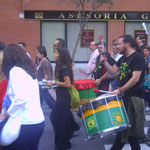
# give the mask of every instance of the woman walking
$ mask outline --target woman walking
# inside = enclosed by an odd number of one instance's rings
[[[2,65],[2,70],[6,76],[8,80],[8,84],[7,93],[6,93],[9,97],[11,101],[11,104],[5,114],[0,114],[0,118],[1,120],[5,119],[0,124],[0,134],[1,132],[2,126],[5,122],[11,118],[15,119],[20,118],[21,118],[21,127],[20,131],[19,136],[14,142],[9,145],[5,146],[3,146],[3,150],[38,150],[38,147],[39,141],[44,129],[44,117],[43,112],[41,108],[39,95],[39,91],[38,82],[35,76],[35,71],[34,66],[31,60],[26,54],[26,53],[20,46],[13,44],[10,45],[4,49],[4,55]]]
[[[57,84],[58,86],[56,89],[56,97],[57,97],[55,106],[53,112],[53,123],[55,131],[55,149],[58,150],[63,150],[70,149],[71,147],[71,145],[70,140],[73,134],[73,131],[79,130],[80,127],[78,125],[75,121],[73,117],[73,115],[70,109],[70,104],[71,96],[70,98],[69,88],[70,86],[73,82],[72,60],[67,49],[65,48],[56,48],[58,49],[54,50],[54,55],[56,62],[55,74],[55,78],[56,80],[51,81],[47,84],[50,86],[53,84]]]
[[[46,80],[52,80],[53,76],[53,73],[51,64],[48,58],[47,59],[47,55],[46,48],[43,46],[38,46],[37,49],[37,57],[39,61],[39,62],[36,68],[36,76],[38,80],[38,81],[42,81],[43,79]],[[39,87],[40,93],[40,97],[41,107],[43,103],[43,101],[44,99],[49,107],[50,108],[52,109],[54,106],[55,101],[49,92],[49,89],[45,88]]]

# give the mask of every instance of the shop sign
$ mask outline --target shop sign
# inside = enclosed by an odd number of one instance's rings
[[[87,29],[83,31],[81,35],[81,47],[89,47],[91,42],[94,41],[94,30],[91,30]]]
[[[107,21],[111,20],[128,21],[150,21],[150,12],[130,12],[112,11],[94,11],[90,16],[89,13],[91,12],[87,11],[86,10],[85,15],[87,19],[88,17],[89,21]],[[47,11],[25,10],[24,13],[24,19],[35,19],[44,20],[48,20],[61,21],[59,20],[66,21],[79,21],[80,16],[79,12],[75,11]],[[81,15],[82,17],[82,14]]]
[[[138,36],[141,40],[142,38],[142,42],[146,47],[147,43],[147,35],[145,30],[135,30],[135,40]]]

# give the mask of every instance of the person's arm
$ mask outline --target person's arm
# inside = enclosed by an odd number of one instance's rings
[[[44,80],[48,80],[48,76],[49,78],[48,74],[44,74]]]
[[[95,81],[96,86],[98,86],[101,82],[107,78],[108,74],[108,72],[105,73],[105,74]]]
[[[114,94],[121,94],[127,90],[131,88],[135,85],[137,85],[135,84],[139,81],[142,71],[133,71],[132,74],[132,76],[130,80],[123,86],[116,90],[111,93]]]
[[[88,71],[87,69],[86,73],[92,73],[94,70],[96,66],[96,61],[92,60],[94,61],[89,62],[88,65]]]
[[[119,73],[119,68],[116,64],[112,65],[109,64],[107,60],[107,57],[105,55],[101,55],[100,58],[100,62],[103,63],[106,68],[106,69],[110,74],[115,75]]]
[[[63,82],[52,80],[46,84],[48,85],[46,86],[52,86],[54,84],[64,87],[70,88],[71,85],[70,78],[69,76],[64,76],[63,79],[64,77],[64,82]]]
[[[29,101],[26,92],[31,92],[30,95],[32,92],[34,93],[31,86],[28,85],[28,84],[30,80],[29,76],[27,79],[27,74],[24,70],[19,67],[16,67],[11,70],[10,69],[9,84],[9,88],[7,89],[8,95],[11,95],[11,100],[12,102],[7,111],[8,115],[13,117],[14,118],[18,116],[18,115],[24,111],[25,107],[25,106],[28,102]]]

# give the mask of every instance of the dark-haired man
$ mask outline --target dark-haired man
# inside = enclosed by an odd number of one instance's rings
[[[26,53],[31,60],[31,57],[29,53],[27,52],[26,48],[27,46],[25,42],[18,42],[18,45],[23,48],[26,52]]]
[[[53,47],[54,51],[56,48],[66,47],[66,43],[64,39],[60,38],[57,38],[54,42]]]
[[[103,55],[101,55],[100,61],[104,64],[106,68],[109,73],[114,74],[119,73],[119,88],[113,91],[114,92],[111,93],[120,95],[121,94],[123,95],[122,99],[123,99],[128,115],[131,126],[132,127],[122,132],[118,132],[114,143],[111,149],[112,150],[121,150],[127,141],[128,141],[133,150],[140,150],[140,145],[137,139],[141,139],[145,137],[144,128],[145,115],[144,111],[145,109],[143,96],[144,74],[145,74],[144,69],[145,71],[144,59],[142,55],[134,49],[137,45],[136,41],[129,35],[123,35],[125,36],[121,36],[118,40],[117,48],[119,49],[121,54],[125,54],[118,60],[118,62],[112,66],[108,63],[107,58]]]
[[[103,41],[99,41],[101,42],[97,43],[97,47],[99,54],[96,59],[96,61],[95,65],[96,65],[92,75],[96,81],[95,82],[95,83],[98,87],[99,90],[103,90],[108,91],[109,87],[110,80],[108,78],[108,73],[104,65],[102,65],[104,64],[100,62],[100,56],[105,53],[110,64],[113,65],[116,63],[114,59],[108,54],[110,53],[106,53],[106,43]],[[98,93],[97,96],[101,95],[102,94],[104,93]]]

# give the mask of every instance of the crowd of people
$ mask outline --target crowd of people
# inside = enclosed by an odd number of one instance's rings
[[[47,52],[45,47],[41,45],[37,47],[36,58],[36,62],[33,63],[32,58],[26,50],[26,45],[23,41],[16,44],[11,44],[7,46],[2,42],[0,42],[0,107],[1,114],[0,115],[0,134],[2,129],[10,118],[16,118],[21,116],[21,129],[18,138],[10,144],[0,147],[4,150],[14,150],[18,149],[25,150],[37,150],[40,139],[44,130],[44,124],[45,120],[42,108],[43,101],[45,101],[51,110],[50,118],[55,134],[55,150],[62,150],[71,149],[72,146],[70,141],[73,136],[75,131],[79,131],[80,127],[76,122],[72,113],[70,106],[71,97],[68,89],[74,81],[73,74],[73,61],[67,48],[65,40],[59,38],[53,43],[54,56],[56,64],[54,74],[51,63],[47,56]],[[150,88],[149,77],[150,60],[149,47],[143,45],[139,37],[135,40],[131,35],[123,35],[113,41],[110,52],[107,49],[106,43],[102,40],[97,43],[93,40],[90,44],[91,56],[87,65],[87,69],[86,73],[95,79],[95,84],[99,90],[107,91],[111,90],[113,94],[121,95],[130,121],[131,127],[127,129],[117,133],[116,138],[111,150],[121,150],[128,141],[133,150],[141,150],[139,140],[144,139],[145,137],[144,127],[145,117],[145,105],[147,110],[150,109]],[[52,88],[53,86],[56,91],[56,101],[46,87]],[[43,82],[46,81],[45,89],[43,86],[39,86],[39,82]],[[26,133],[32,132],[32,137]],[[97,96],[101,95],[100,91]]]

